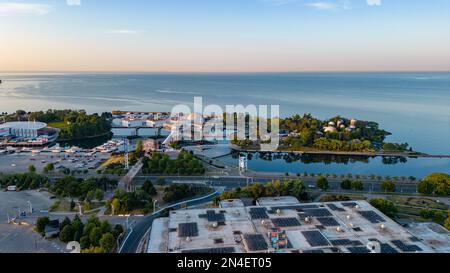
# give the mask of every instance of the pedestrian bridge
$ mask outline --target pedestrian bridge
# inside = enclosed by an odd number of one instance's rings
[[[135,177],[141,170],[143,166],[143,163],[141,158],[128,172],[120,181],[119,184],[119,188],[123,189],[129,192],[133,191],[134,190],[133,187],[132,182]]]

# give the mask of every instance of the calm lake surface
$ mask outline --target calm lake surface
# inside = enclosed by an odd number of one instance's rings
[[[110,111],[116,109],[131,111],[170,111],[174,105],[182,103],[192,105],[195,96],[203,97],[204,104],[218,104],[222,106],[229,104],[280,104],[281,115],[286,116],[298,113],[310,113],[319,118],[324,119],[339,115],[351,118],[377,121],[381,127],[393,133],[388,140],[395,142],[408,142],[415,150],[436,154],[450,154],[450,73],[418,73],[322,73],[200,74],[27,74],[0,74],[0,112],[10,112],[20,109],[28,111],[65,108],[84,109],[90,112]],[[434,171],[450,171],[449,160],[439,159],[409,159],[406,163],[392,164],[383,164],[381,157],[366,162],[348,163],[315,163],[303,164],[299,162],[287,163],[282,158],[272,162],[260,159],[253,160],[248,164],[254,169],[285,171],[301,166],[301,171],[339,173],[357,172],[384,173],[391,175],[402,175]]]

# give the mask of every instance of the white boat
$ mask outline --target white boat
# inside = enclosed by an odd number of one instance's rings
[[[7,146],[6,149],[6,150],[10,152],[14,152],[18,150],[17,148],[11,146]]]
[[[78,147],[74,146],[72,147],[71,148],[66,150],[65,152],[70,154],[74,154],[82,150]]]

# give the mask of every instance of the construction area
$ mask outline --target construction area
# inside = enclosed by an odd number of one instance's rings
[[[257,206],[245,206],[241,200],[229,200],[221,201],[220,208],[212,209],[192,209],[171,211],[168,218],[159,218],[154,220],[149,239],[147,253],[271,253],[275,252],[284,253],[424,253],[445,252],[449,250],[450,244],[450,233],[444,229],[431,229],[427,226],[415,227],[410,230],[401,226],[389,218],[365,201],[356,201],[300,204],[294,197],[280,197],[276,198],[262,198],[257,201]]]

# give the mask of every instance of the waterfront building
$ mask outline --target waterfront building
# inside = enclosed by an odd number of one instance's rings
[[[46,123],[38,122],[8,122],[0,125],[0,138],[6,139],[10,144],[16,144],[20,145],[25,144],[42,145],[56,140],[59,132],[55,129],[48,127]]]
[[[224,200],[220,202],[220,209],[203,208],[170,211],[169,217],[154,219],[147,245],[147,253],[261,253],[274,252],[297,253],[368,253],[372,252],[391,253],[424,253],[441,252],[449,248],[448,237],[450,233],[443,228],[432,227],[438,233],[430,231],[429,226],[403,227],[372,206],[366,201],[353,201],[322,203],[300,203],[293,197],[270,197],[257,199],[257,206],[252,205],[247,206],[240,200]],[[282,234],[285,242],[281,248],[279,244],[273,244],[273,233]]]

